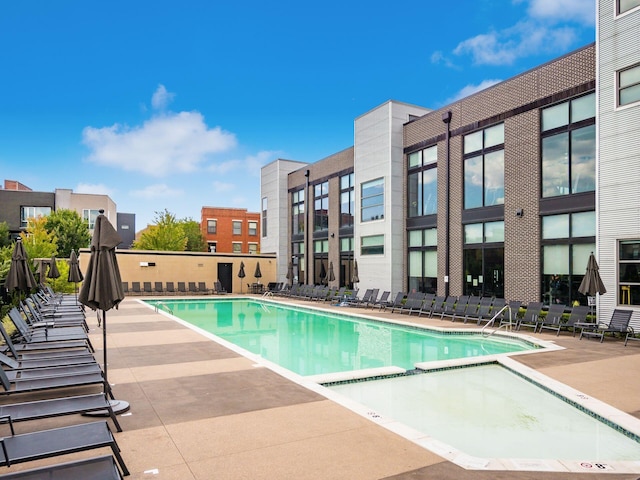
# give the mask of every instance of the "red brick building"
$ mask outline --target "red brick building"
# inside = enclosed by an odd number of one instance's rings
[[[260,213],[247,212],[247,209],[236,208],[202,207],[201,212],[201,229],[211,252],[228,253],[260,253]]]

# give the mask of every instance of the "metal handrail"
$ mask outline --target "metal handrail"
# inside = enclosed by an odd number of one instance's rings
[[[512,318],[512,312],[511,308],[509,304],[507,304],[500,309],[481,329],[481,333],[484,337],[484,332],[487,327],[492,326],[495,322],[496,318],[503,312],[507,309],[509,310],[509,323],[504,325],[509,327],[511,329],[513,325]],[[487,337],[493,334],[499,330],[502,326],[502,325],[487,335]]]
[[[158,312],[159,308],[159,307],[163,310],[165,310],[172,315],[173,315],[173,312],[171,308],[162,302],[157,302],[155,305],[155,309],[156,313]]]

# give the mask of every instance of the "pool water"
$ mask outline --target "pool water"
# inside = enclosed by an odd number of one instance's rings
[[[587,462],[620,461],[637,461],[640,457],[640,443],[622,434],[615,429],[500,365],[487,364],[473,367],[440,370],[415,375],[329,386],[329,388],[374,410],[378,414],[398,421],[473,456],[483,458],[499,457],[504,458],[573,460]]]
[[[148,302],[152,304],[162,303],[161,307],[170,309],[174,315],[187,322],[300,375],[305,376],[393,366],[412,370],[416,363],[522,351],[534,349],[535,345],[513,339],[488,338],[476,333],[447,334],[439,332],[372,321],[347,315],[342,315],[243,299],[231,300],[166,300]]]

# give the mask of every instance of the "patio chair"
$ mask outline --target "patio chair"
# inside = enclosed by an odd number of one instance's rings
[[[33,328],[78,327],[82,327],[86,332],[90,331],[86,322],[86,318],[83,313],[71,314],[52,314],[45,316],[37,310],[37,307],[31,299],[27,298],[25,301],[20,303],[20,308],[24,317],[23,318],[27,323],[29,327]]]
[[[444,319],[445,316],[452,316],[455,308],[455,306],[458,302],[458,296],[448,296],[442,306],[440,313],[440,319]]]
[[[624,309],[615,309],[609,322],[608,323],[600,322],[592,324],[583,323],[578,326],[581,330],[579,339],[582,339],[583,336],[600,338],[602,344],[605,333],[618,333],[625,335],[625,345],[630,334],[633,335],[633,328],[629,326],[629,324],[633,311]]]
[[[505,310],[500,317],[500,322],[499,326],[508,325],[517,328],[519,320],[519,312],[522,305],[522,301],[516,300],[514,301],[508,301],[509,309]]]
[[[84,341],[89,347],[91,351],[94,351],[93,347],[87,334],[82,327],[67,327],[53,328],[31,329],[26,323],[18,310],[14,307],[9,312],[8,316],[18,331],[22,339],[24,344],[34,345],[35,344],[47,344],[54,341]]]
[[[214,282],[214,293],[217,294],[225,294],[227,293],[226,289],[222,286],[221,282],[219,280]]]
[[[559,331],[562,321],[564,313],[567,308],[565,304],[551,304],[545,314],[543,316],[544,310],[538,317],[538,323],[537,321],[538,332],[541,333],[543,327],[546,329]]]
[[[44,358],[22,359],[11,358],[3,353],[0,353],[0,364],[2,364],[13,371],[18,370],[37,369],[51,367],[76,365],[91,364],[97,364],[95,359],[91,353],[84,353],[81,355]]]
[[[198,293],[203,294],[209,294],[210,292],[206,285],[206,282],[198,282],[197,289],[198,289]]]
[[[410,316],[414,312],[418,312],[421,310],[426,294],[421,292],[416,292],[408,295],[405,303],[401,311],[406,311]]]
[[[575,324],[586,324],[587,316],[589,312],[589,306],[577,306],[573,307],[567,320],[563,322],[563,317],[562,313],[556,314],[549,319],[552,309],[555,305],[550,307],[549,312],[545,318],[540,321],[539,328],[540,333],[544,329],[556,331],[556,336],[559,336],[561,329],[566,328],[566,329],[573,328],[573,336],[575,336],[576,330]]]
[[[165,293],[164,291],[162,282],[155,282],[154,287],[154,291],[153,293],[157,295],[161,295]]]
[[[174,282],[166,282],[166,293],[170,295],[175,295],[176,293]]]
[[[468,313],[465,315],[464,322],[465,324],[470,319],[475,320],[479,326],[480,322],[484,320],[490,320],[493,301],[493,298],[489,297],[481,297],[480,302],[476,311],[472,313]]]
[[[427,301],[423,302],[423,304],[418,316],[425,314],[431,316],[437,311],[441,309],[443,304],[446,300],[446,296],[435,296],[431,302]]]
[[[32,344],[15,344],[1,322],[0,323],[0,333],[4,340],[5,345],[1,351],[5,353],[10,353],[14,359],[18,360],[55,358],[91,354],[91,351],[85,341],[69,341],[51,342]]]
[[[401,309],[403,305],[405,297],[407,296],[407,293],[403,292],[398,292],[392,303],[388,306],[391,308],[391,313],[392,313],[396,310]]]
[[[120,453],[120,449],[106,421],[99,421],[21,434],[15,434],[11,425],[11,436],[0,438],[0,464],[8,467],[13,464],[26,462],[105,447],[110,447],[124,476],[129,475],[129,472]]]
[[[373,291],[370,297],[369,301],[368,301],[363,305],[362,306],[366,308],[370,306],[375,305],[377,301],[379,292],[379,289],[373,289]]]
[[[132,282],[132,284],[131,293],[135,295],[141,295],[142,293],[140,282]]]
[[[539,320],[539,316],[543,306],[543,302],[530,302],[527,306],[522,318],[518,321],[517,330],[520,330],[521,327],[532,327],[535,334]]]
[[[348,298],[346,301],[347,304],[351,306],[359,306],[370,301],[372,293],[373,293],[373,289],[366,289],[362,297],[360,298],[356,295],[351,298]]]
[[[453,308],[450,312],[446,312],[441,315],[444,316],[451,317],[451,321],[455,321],[456,317],[464,318],[465,313],[468,305],[469,295],[463,295],[459,296]]]
[[[450,305],[454,305],[457,297],[451,296],[447,296],[440,299],[436,296],[436,301],[433,306],[430,313],[431,317],[435,317],[437,314],[441,319],[443,313],[448,309]]]
[[[376,307],[380,307],[381,305],[387,303],[390,295],[390,291],[383,291],[379,298],[374,301],[375,302],[370,302],[368,306],[372,308]]]
[[[146,295],[151,295],[155,292],[153,292],[152,283],[150,282],[143,282],[143,293]]]
[[[112,455],[106,455],[73,461],[25,470],[20,471],[13,473],[4,474],[2,478],[8,480],[40,480],[44,479],[53,480],[85,480],[89,479],[112,480],[124,480],[118,468],[116,461]]]
[[[192,294],[196,294],[199,293],[198,289],[196,285],[196,282],[188,282],[188,293]]]
[[[186,286],[185,282],[178,282],[177,285],[177,292],[180,294],[185,294],[187,293]]]

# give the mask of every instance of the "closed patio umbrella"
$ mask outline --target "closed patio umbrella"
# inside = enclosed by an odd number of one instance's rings
[[[329,264],[328,281],[331,282],[335,281],[335,276],[334,271],[333,262],[330,262]]]
[[[352,279],[352,283],[354,283],[354,284],[359,282],[358,264],[357,260],[354,260],[353,274]]]
[[[47,274],[47,278],[55,279],[60,277],[60,273],[57,266],[57,262],[55,256],[52,256],[50,263],[49,269]]]
[[[291,284],[293,281],[293,263],[291,260],[288,265],[288,269],[287,272],[286,277],[290,282]]]
[[[107,319],[106,312],[119,304],[125,297],[115,251],[117,245],[121,243],[122,239],[109,221],[103,214],[103,209],[96,219],[91,245],[91,253],[84,280],[79,296],[80,302],[93,310],[102,310],[103,348],[105,390],[107,394],[108,377],[107,372],[108,368],[107,353]],[[113,401],[112,406],[117,413],[121,413],[129,409],[129,403],[121,401]]]
[[[10,267],[5,284],[5,287],[8,292],[17,291],[26,293],[37,287],[37,283],[29,267],[29,262],[28,257],[21,239],[20,237],[16,240],[12,254]]]
[[[257,279],[259,279],[263,276],[262,275],[260,268],[260,264],[261,263],[257,262],[255,271],[254,276]]]
[[[324,285],[327,274],[324,264],[324,262],[321,262],[320,273],[319,271],[320,283]]]
[[[241,280],[241,295],[242,293],[242,289],[243,279],[246,277],[245,268],[244,262],[241,261],[240,268],[238,274],[238,276]]]
[[[606,289],[599,273],[599,268],[593,252],[591,252],[588,261],[585,275],[578,289],[579,292],[588,296],[594,296],[597,294],[601,295],[606,293]]]
[[[71,252],[69,266],[68,282],[71,282],[75,284],[75,293],[76,305],[77,303],[77,298],[78,294],[77,289],[77,284],[83,281],[83,277],[84,278],[79,266],[79,263],[76,252],[73,249]]]

